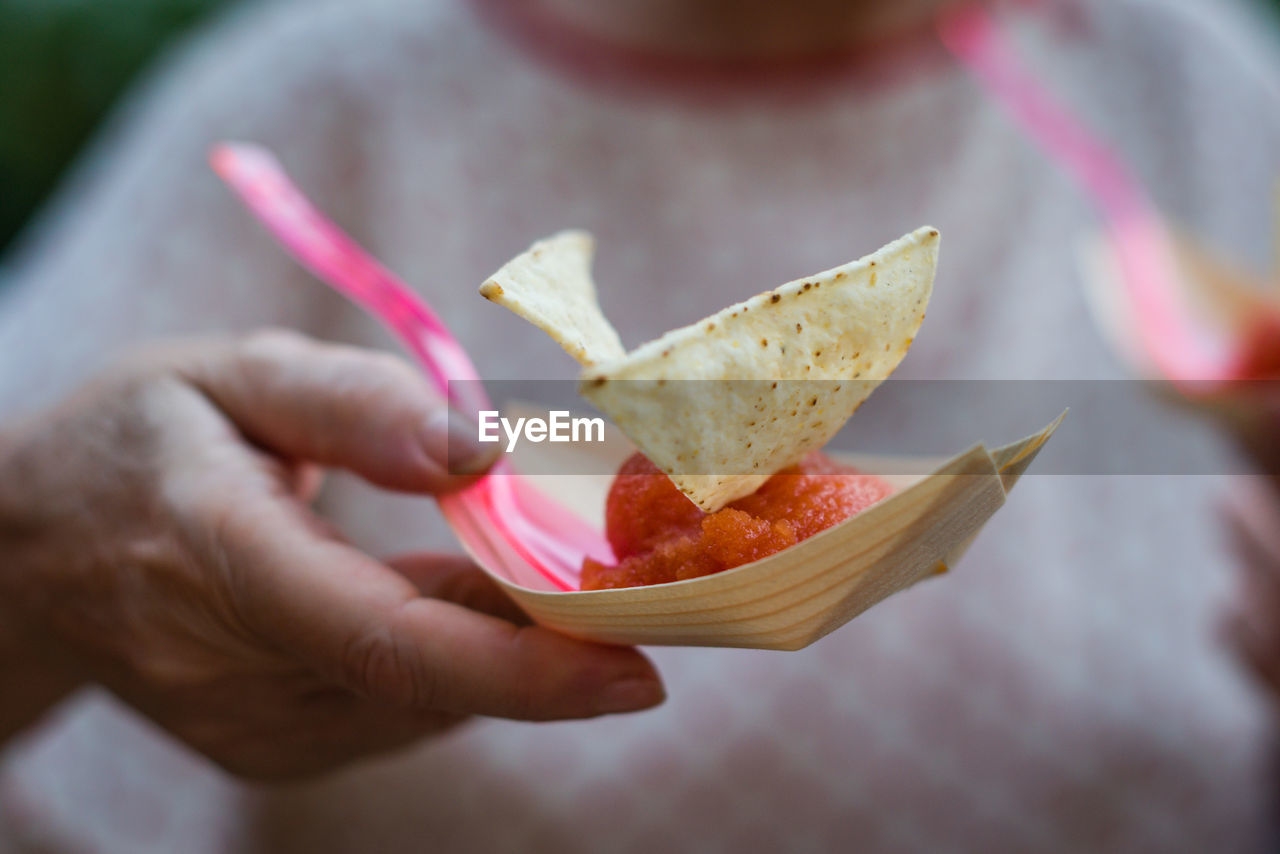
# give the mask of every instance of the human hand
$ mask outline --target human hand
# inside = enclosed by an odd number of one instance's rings
[[[1266,477],[1241,478],[1225,505],[1224,513],[1231,542],[1238,561],[1239,571],[1236,594],[1224,625],[1228,643],[1248,669],[1276,700],[1280,702],[1280,492]]]
[[[472,471],[488,468],[470,425],[456,423],[412,368],[394,357],[313,342],[294,334],[269,331],[238,341],[183,343],[137,355],[85,387],[55,410],[25,423],[0,452],[0,610],[3,620],[68,680],[97,680],[181,740],[236,774],[268,780],[308,774],[445,729],[472,713],[538,721],[644,709],[662,701],[662,687],[650,663],[634,649],[587,644],[526,623],[521,613],[481,571],[462,558],[415,554],[381,563],[344,543],[309,507],[321,466],[346,468],[385,489],[435,493],[458,488],[475,479],[448,475],[446,449],[475,448]]]
[[[1229,423],[1236,443],[1258,474],[1238,479],[1223,508],[1223,517],[1238,566],[1236,593],[1224,623],[1226,640],[1243,664],[1274,697],[1280,702],[1280,401],[1274,380],[1262,380],[1244,385],[1246,403]]]

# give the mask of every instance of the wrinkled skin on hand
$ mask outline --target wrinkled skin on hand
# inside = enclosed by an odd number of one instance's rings
[[[472,713],[542,721],[648,708],[662,700],[662,687],[650,664],[635,650],[580,642],[534,627],[480,570],[461,557],[421,554],[378,561],[351,547],[307,505],[319,486],[320,467],[344,467],[387,489],[427,493],[459,488],[474,480],[447,474],[445,443],[470,441],[409,365],[389,356],[315,343],[290,333],[269,332],[234,341],[185,343],[151,350],[125,361],[49,412],[17,426],[0,444],[0,613],[15,658],[40,661],[41,677],[62,679],[64,690],[85,681],[98,681],[182,741],[236,774],[262,780],[308,775],[448,729]],[[492,461],[477,456],[476,472]]]

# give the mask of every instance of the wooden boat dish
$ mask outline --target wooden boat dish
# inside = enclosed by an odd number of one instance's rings
[[[510,579],[536,577],[497,537],[486,536],[483,524],[454,526],[467,551],[538,624],[584,639],[617,644],[710,646],[794,650],[806,647],[888,596],[953,566],[994,513],[1004,504],[1010,490],[1063,419],[1059,418],[1034,436],[991,451],[980,445],[937,466],[929,475],[882,475],[900,490],[861,513],[786,550],[753,563],[710,576],[654,586],[572,592],[532,589]],[[520,477],[521,482],[555,477],[555,489],[540,488],[588,518],[602,518],[608,476],[530,475]],[[905,471],[901,462],[879,467],[875,458],[849,458],[867,471]],[[625,443],[614,441],[610,452],[620,460],[626,452]],[[539,508],[532,502],[524,509],[535,517]]]

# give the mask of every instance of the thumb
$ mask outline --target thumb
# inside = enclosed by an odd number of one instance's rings
[[[271,330],[252,334],[238,341],[202,348],[181,362],[180,373],[206,395],[250,440],[279,455],[350,470],[377,485],[394,490],[433,493],[451,491],[467,485],[491,465],[499,452],[498,446],[479,444],[476,423],[450,408],[408,363],[389,354],[317,342],[292,332]]]

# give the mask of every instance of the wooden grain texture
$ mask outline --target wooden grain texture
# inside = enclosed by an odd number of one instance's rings
[[[863,512],[783,552],[719,574],[664,585],[567,593],[529,590],[508,581],[507,561],[519,559],[499,543],[467,544],[470,552],[537,623],[579,638],[621,644],[711,646],[793,650],[807,646],[890,595],[952,566],[1006,499],[1008,491],[1060,423],[1061,417],[1034,436],[990,452],[980,445],[945,462],[933,472]],[[594,506],[597,518],[610,478],[599,475],[555,477],[555,496],[570,507]]]

